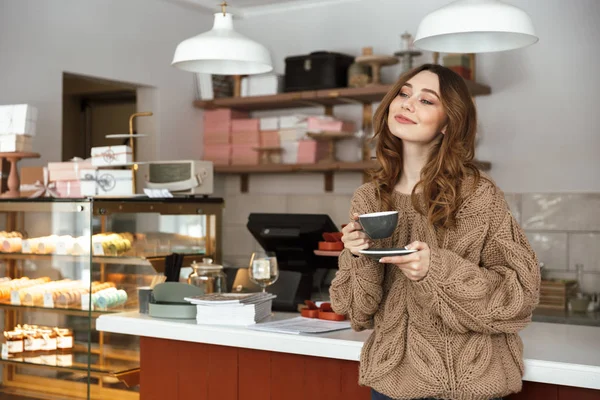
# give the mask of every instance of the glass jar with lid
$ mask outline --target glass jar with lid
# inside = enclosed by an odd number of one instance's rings
[[[226,287],[227,277],[223,270],[222,266],[217,264],[213,264],[213,260],[210,258],[203,258],[201,263],[193,262],[190,267],[193,268],[193,272],[188,277],[188,284],[196,286],[202,289],[203,294],[218,293],[226,292]]]

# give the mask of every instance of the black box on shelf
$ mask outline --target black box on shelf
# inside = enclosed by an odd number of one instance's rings
[[[315,90],[345,87],[347,86],[347,70],[354,61],[354,56],[339,53],[319,51],[311,53],[307,55],[293,56],[285,58],[284,92],[290,92],[308,90]]]

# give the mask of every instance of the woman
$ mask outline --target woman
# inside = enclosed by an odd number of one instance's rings
[[[537,260],[524,234],[511,214],[503,195],[490,179],[480,174],[473,162],[476,130],[476,110],[464,81],[456,74],[443,66],[426,64],[403,75],[383,100],[375,115],[374,126],[377,138],[377,158],[380,165],[372,181],[357,189],[352,199],[350,213],[352,220],[343,230],[344,249],[339,259],[339,270],[329,290],[334,311],[348,316],[355,330],[374,329],[362,349],[359,382],[372,388],[372,399],[423,399],[487,400],[504,396],[521,390],[523,372],[522,343],[517,333],[526,326],[538,301],[540,276]],[[400,222],[391,238],[371,241],[356,220],[359,214],[398,209]],[[361,249],[402,247],[418,251],[402,256],[388,256],[376,261],[360,254]]]

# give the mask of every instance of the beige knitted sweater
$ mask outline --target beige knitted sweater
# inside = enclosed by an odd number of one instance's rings
[[[355,257],[345,248],[339,259],[339,269],[330,289],[333,310],[348,315],[354,330],[374,329],[362,349],[359,382],[395,399],[412,399],[428,397],[462,400],[487,400],[521,390],[523,372],[522,343],[517,333],[526,326],[538,301],[540,273],[536,257],[522,231],[508,209],[503,193],[490,182],[481,179],[476,191],[464,201],[457,214],[456,226],[450,230],[433,228],[425,217],[416,212],[411,203],[410,195],[395,193],[394,200],[399,213],[398,226],[391,238],[375,241],[375,247],[402,247],[416,240],[426,242],[431,249],[430,268],[425,278],[417,282],[409,281],[396,266],[389,264],[384,265],[364,256]],[[379,211],[374,183],[366,183],[357,190],[352,198],[350,214]]]

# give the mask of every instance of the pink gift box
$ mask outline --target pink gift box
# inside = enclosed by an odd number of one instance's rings
[[[231,165],[255,165],[259,164],[259,152],[254,149],[258,146],[248,145],[233,145],[232,148]]]
[[[327,142],[308,140],[303,140],[298,142],[298,148],[297,163],[304,164],[315,163],[323,159],[327,156],[328,148],[328,144]]]
[[[229,165],[231,158],[231,145],[205,145],[204,150],[204,155],[203,159],[208,161],[212,161],[216,165]]]
[[[260,143],[261,147],[280,147],[280,141],[279,132],[275,130],[270,130],[272,131],[261,131],[260,134]]]
[[[258,147],[260,146],[260,133],[257,131],[250,131],[246,132],[235,132],[231,134],[231,141],[232,145],[242,145]]]
[[[58,162],[52,162],[48,163],[49,179],[51,181],[75,181],[79,179],[79,171],[85,169],[97,169],[92,164],[91,160],[82,160],[80,161]]]
[[[231,121],[231,129],[232,133],[243,132],[257,132],[261,129],[259,128],[260,124],[260,120],[253,118],[248,118],[244,119],[235,119]]]
[[[81,194],[81,186],[79,180],[74,180],[70,181],[56,181],[56,192],[58,193],[58,197],[63,198],[79,198],[83,197]]]
[[[328,117],[324,117],[315,116],[311,117],[308,117],[308,131],[317,133],[324,132],[347,132],[351,133],[355,131],[355,125],[353,122],[338,120],[334,118]]]
[[[225,122],[229,123],[232,119],[241,118],[247,118],[249,113],[245,112],[237,111],[231,109],[225,108],[221,108],[223,109],[207,110],[204,111],[204,123],[209,125],[213,124],[217,124],[220,122]]]
[[[205,132],[203,139],[205,145],[227,145],[231,144],[231,137],[230,133],[222,132],[221,133]]]
[[[204,123],[204,129],[203,129],[205,133],[228,134],[231,132],[231,120],[222,121],[218,121],[210,121]]]

